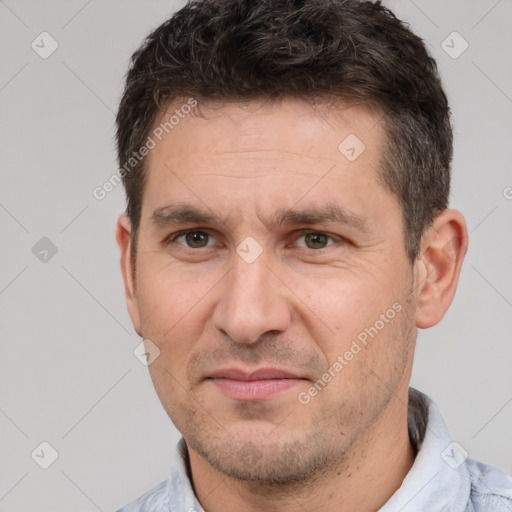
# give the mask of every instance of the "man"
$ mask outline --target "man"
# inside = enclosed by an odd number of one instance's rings
[[[421,41],[385,7],[371,2],[300,0],[208,0],[190,3],[153,32],[134,56],[117,118],[119,159],[128,200],[127,212],[118,221],[117,234],[128,309],[136,332],[144,339],[151,378],[165,410],[183,436],[176,451],[171,478],[121,510],[128,511],[408,511],[512,511],[512,479],[489,466],[467,459],[461,446],[452,442],[438,410],[429,398],[409,386],[417,330],[438,324],[453,299],[467,243],[464,216],[448,207],[452,142],[449,108],[434,64]]]

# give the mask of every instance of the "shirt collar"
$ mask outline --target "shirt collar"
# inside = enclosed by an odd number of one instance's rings
[[[172,472],[167,487],[167,491],[169,506],[169,512],[181,511],[188,512],[204,512],[195,495],[192,485],[188,452],[186,444],[182,437],[177,446],[171,461]]]
[[[466,456],[458,443],[452,443],[449,433],[438,408],[430,398],[417,390],[410,388],[409,395],[409,434],[412,442],[417,448],[417,454],[413,465],[400,487],[382,508],[378,512],[416,512],[420,510],[434,510],[456,512],[462,512],[466,510],[471,488],[471,480],[469,472],[464,462]]]

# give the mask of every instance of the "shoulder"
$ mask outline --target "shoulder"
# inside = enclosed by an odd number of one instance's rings
[[[135,500],[126,505],[116,512],[164,512],[169,510],[168,495],[167,490],[168,484],[168,480],[162,482]]]
[[[492,510],[494,512],[503,512],[512,510],[512,477],[489,465],[470,459],[466,460],[466,466],[469,472],[471,480],[471,502],[476,512]]]

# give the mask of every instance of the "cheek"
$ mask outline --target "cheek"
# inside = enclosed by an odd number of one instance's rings
[[[169,268],[159,268],[155,266],[149,271],[143,271],[139,273],[137,290],[141,320],[142,337],[149,339],[158,346],[160,353],[159,359],[155,362],[161,363],[165,360],[165,369],[185,384],[185,370],[188,356],[191,352],[196,342],[200,338],[211,313],[211,298],[215,283],[211,277],[203,279],[199,277],[183,279],[180,272]],[[164,385],[165,381],[165,374],[152,376],[154,380]]]
[[[360,386],[374,382],[377,386],[379,380],[372,372],[379,373],[384,367],[393,372],[402,370],[390,368],[396,364],[401,367],[406,356],[404,346],[410,337],[405,328],[408,322],[405,290],[399,290],[401,284],[391,279],[384,280],[382,271],[380,281],[375,274],[366,273],[346,274],[338,279],[328,279],[321,283],[302,282],[298,295],[305,298],[302,307],[302,320],[331,368],[338,361],[337,367],[332,370],[338,376],[331,390],[354,387],[356,395],[360,392]],[[393,377],[386,371],[382,378],[387,381]]]
[[[182,418],[188,418],[194,411],[193,402],[190,398],[190,390],[185,375],[179,373],[180,367],[186,365],[170,365],[169,360],[165,353],[161,353],[159,358],[149,365],[148,369],[156,392],[164,409],[175,425],[181,430],[188,422]],[[173,361],[179,364],[179,358],[173,354]],[[180,425],[176,423],[177,419],[181,420]]]
[[[144,332],[156,334],[161,336],[180,328],[186,321],[187,317],[197,315],[203,309],[207,298],[215,283],[215,277],[210,274],[186,273],[175,265],[148,262],[140,267],[137,277],[137,293],[142,319]]]
[[[303,318],[308,318],[309,328],[325,335],[320,338],[331,341],[338,349],[342,343],[350,341],[362,330],[377,319],[383,304],[387,304],[386,297],[382,297],[375,288],[375,286],[365,280],[352,277],[348,279],[326,279],[321,282],[311,281],[302,284],[297,290],[297,294],[300,298],[304,297],[302,306]]]

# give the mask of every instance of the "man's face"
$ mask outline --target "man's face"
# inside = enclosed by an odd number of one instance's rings
[[[130,310],[136,330],[160,349],[160,356],[148,367],[159,398],[191,450],[201,455],[215,468],[233,477],[266,481],[284,481],[301,478],[346,457],[361,438],[390,428],[394,414],[406,399],[416,332],[414,325],[413,269],[404,249],[402,213],[395,196],[385,189],[377,176],[383,133],[378,114],[362,107],[341,108],[336,116],[293,99],[279,104],[217,104],[214,109],[202,104],[206,120],[188,114],[158,143],[148,156],[148,176],[144,191],[136,260],[135,297]]]

